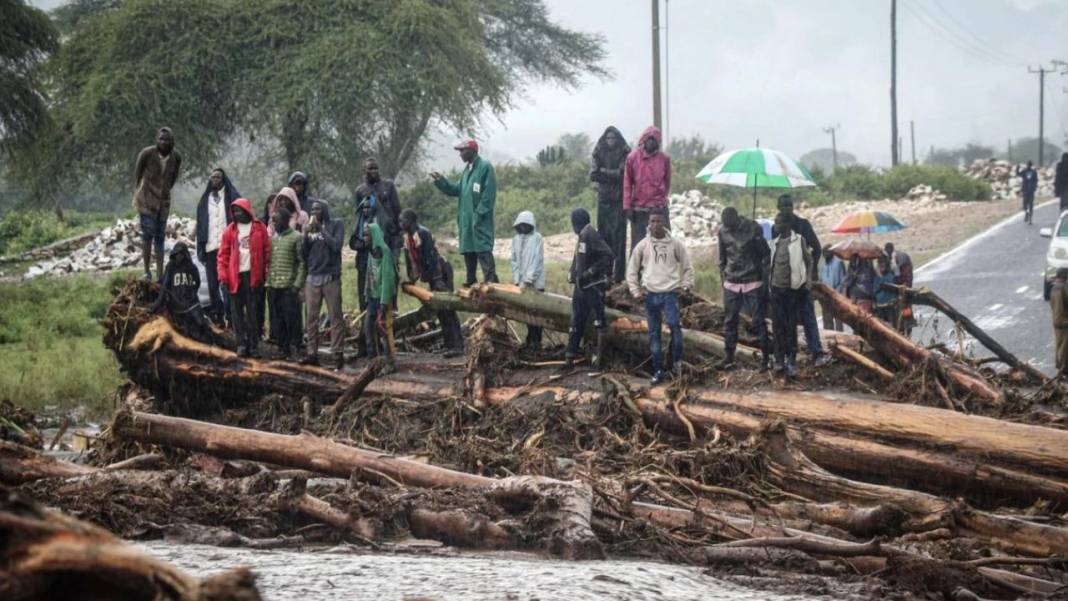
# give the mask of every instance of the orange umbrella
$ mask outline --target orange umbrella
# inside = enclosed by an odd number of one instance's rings
[[[879,246],[872,242],[853,238],[839,242],[832,246],[830,250],[833,254],[845,260],[849,260],[854,256],[858,256],[862,259],[877,259],[885,253]]]

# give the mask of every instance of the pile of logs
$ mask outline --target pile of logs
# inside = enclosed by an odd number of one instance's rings
[[[185,487],[232,499],[247,497],[258,528],[232,529],[204,511],[197,540],[256,546],[286,545],[307,535],[310,523],[326,524],[335,537],[378,547],[404,536],[433,539],[458,547],[527,550],[580,560],[632,553],[700,564],[823,574],[864,574],[880,579],[891,589],[969,598],[1008,598],[1056,595],[1068,581],[1068,532],[1062,516],[1068,507],[1068,430],[1000,419],[1021,395],[957,358],[918,346],[821,285],[814,290],[857,334],[826,337],[850,366],[841,381],[858,385],[804,392],[753,370],[710,375],[698,365],[722,352],[722,337],[707,331],[686,330],[687,359],[698,366],[670,387],[651,388],[630,369],[597,376],[558,372],[502,352],[496,361],[483,360],[507,342],[503,318],[566,332],[571,305],[565,297],[487,284],[451,294],[404,286],[431,313],[444,309],[489,315],[474,327],[479,349],[467,358],[407,352],[398,358],[396,372],[383,377],[374,361],[341,371],[238,356],[229,349],[190,339],[163,315],[151,315],[142,308],[149,295],[139,283],[119,296],[106,318],[106,342],[134,382],[156,397],[159,409],[179,416],[123,410],[102,438],[136,455],[119,464],[92,466],[59,461],[10,442],[0,448],[0,483],[93,520],[95,515],[72,501],[104,486],[138,487],[150,493]],[[641,315],[612,309],[608,329],[619,362],[644,353],[647,324]],[[948,401],[943,407],[914,404],[877,393],[918,370],[926,372]],[[241,428],[226,424],[239,408],[262,414],[265,401],[298,407],[285,433]],[[422,407],[446,430],[402,439],[382,406]],[[472,458],[456,470],[448,448],[470,444]],[[505,415],[520,416],[498,431],[481,427]],[[174,510],[171,519],[198,519],[195,510]],[[505,340],[481,331],[494,326],[505,332]],[[1009,366],[1027,375],[1026,368],[998,355]],[[747,347],[740,356],[753,361],[758,352]]]

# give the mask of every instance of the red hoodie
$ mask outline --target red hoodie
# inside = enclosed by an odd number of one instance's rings
[[[671,181],[671,158],[660,149],[652,155],[647,155],[643,146],[645,138],[652,137],[662,144],[662,134],[656,126],[650,126],[642,134],[638,142],[626,159],[623,183],[623,210],[639,208],[658,208],[668,206]]]
[[[268,232],[266,226],[256,218],[248,199],[241,198],[234,201],[231,206],[232,216],[240,209],[252,217],[251,228],[249,236],[250,266],[250,287],[255,288],[262,287],[265,282],[270,253],[270,245]],[[237,293],[240,285],[240,257],[238,224],[235,218],[224,230],[217,259],[218,282],[232,294]]]

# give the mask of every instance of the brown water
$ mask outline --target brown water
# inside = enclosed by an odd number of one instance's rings
[[[819,597],[781,594],[746,588],[705,575],[700,568],[652,562],[614,560],[590,562],[570,562],[541,559],[521,554],[438,556],[369,553],[361,549],[338,547],[318,551],[252,550],[151,542],[141,545],[151,553],[201,576],[240,566],[249,566],[257,573],[260,590],[268,601],[298,600],[305,601],[370,599],[395,600],[418,598],[439,601],[527,601],[624,599],[638,601],[674,600],[801,601]]]

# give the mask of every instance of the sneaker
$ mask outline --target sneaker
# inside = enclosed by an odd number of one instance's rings
[[[821,353],[816,356],[814,363],[814,367],[820,368],[825,366],[831,363],[832,359],[829,354],[825,353]]]
[[[657,370],[650,380],[650,386],[656,386],[662,383],[666,380],[666,374],[661,370]]]
[[[318,366],[319,362],[318,357],[314,355],[306,355],[298,362],[303,365],[307,365]]]
[[[777,359],[774,360],[772,368],[775,373],[781,373],[784,369],[784,363]]]
[[[796,361],[792,360],[787,360],[785,367],[785,372],[787,377],[792,378],[796,377],[797,374]]]
[[[345,358],[343,353],[338,353],[336,357],[334,362],[335,370],[339,371],[343,369],[345,365]]]
[[[771,359],[769,356],[762,354],[760,364],[760,371],[768,371],[771,367]]]
[[[716,369],[723,371],[733,370],[735,366],[734,358],[726,357],[721,360],[715,365]]]

